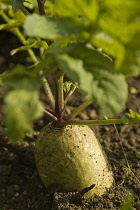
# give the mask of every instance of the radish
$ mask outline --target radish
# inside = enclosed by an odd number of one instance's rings
[[[36,142],[35,153],[35,157],[38,171],[41,178],[45,186],[49,189],[53,188],[62,191],[80,191],[91,186],[91,185],[95,185],[95,187],[86,193],[91,196],[95,194],[100,195],[104,194],[107,190],[113,183],[113,175],[110,166],[107,161],[105,153],[103,151],[99,142],[96,138],[93,132],[87,125],[83,126],[79,125],[69,125],[62,127],[56,127],[51,124],[49,124],[43,128],[38,137]]]

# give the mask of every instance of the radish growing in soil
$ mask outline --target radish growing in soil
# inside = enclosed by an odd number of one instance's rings
[[[125,106],[128,93],[128,89],[125,77],[137,75],[140,73],[139,58],[140,43],[138,38],[140,34],[139,27],[139,8],[136,1],[129,0],[130,4],[126,5],[118,0],[114,2],[108,0],[104,1],[98,0],[85,0],[81,1],[70,0],[68,4],[66,0],[57,0],[53,3],[41,0],[25,2],[21,0],[12,1],[12,6],[15,13],[6,13],[9,9],[2,0],[1,7],[1,15],[6,23],[1,26],[1,29],[9,30],[17,36],[24,46],[20,47],[11,51],[12,55],[22,50],[26,50],[34,64],[27,69],[21,65],[17,65],[13,70],[2,75],[4,85],[10,87],[9,91],[5,97],[5,104],[6,122],[9,137],[14,141],[22,139],[26,133],[30,132],[32,121],[42,116],[43,111],[52,118],[52,122],[45,126],[37,138],[35,149],[35,158],[38,171],[42,180],[49,192],[60,191],[84,191],[89,195],[102,195],[111,187],[114,181],[113,174],[105,154],[102,149],[100,144],[92,130],[87,126],[92,125],[124,124],[140,122],[140,115],[131,110],[129,114],[120,119],[108,119],[107,117],[111,117],[120,113]],[[102,116],[106,116],[106,119],[100,120],[75,120],[75,117],[89,105],[94,102],[99,106]],[[70,114],[66,114],[66,108],[67,102],[75,90],[77,86],[81,92],[82,96],[85,101]],[[46,92],[50,110],[46,109],[38,99],[38,94],[41,81]],[[36,14],[29,14],[28,8],[32,2],[37,3],[40,15]],[[55,90],[53,94],[47,80],[48,76],[54,79]],[[36,48],[40,50],[40,59],[36,56],[32,48]],[[20,27],[24,28],[26,34],[22,33]],[[68,77],[71,82],[68,81],[64,82]],[[27,34],[30,38],[26,38]]]

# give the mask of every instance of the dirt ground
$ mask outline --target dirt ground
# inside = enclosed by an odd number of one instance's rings
[[[125,199],[126,195],[130,192],[133,193],[134,197],[133,207],[131,209],[136,210],[140,210],[140,159],[137,158],[135,152],[140,149],[140,124],[132,124],[128,126],[120,125],[116,126],[119,133],[119,138],[114,126],[91,126],[106,153],[113,170],[115,182],[113,187],[109,190],[107,194],[101,197],[96,196],[91,198],[83,197],[77,200],[75,194],[71,192],[67,193],[59,193],[57,192],[50,194],[43,185],[36,169],[34,157],[34,141],[36,138],[38,133],[49,120],[46,116],[34,123],[34,137],[26,136],[25,140],[20,145],[14,146],[8,143],[4,128],[4,117],[2,111],[3,99],[0,97],[0,153],[0,210],[75,210],[73,209],[82,210],[118,210]],[[7,40],[5,46],[2,41],[0,44],[0,71],[3,72],[9,69],[17,63],[17,62],[26,63],[22,53],[17,54],[11,58],[9,54],[10,50],[15,47],[15,41],[10,33],[1,33],[0,37],[4,40]],[[140,76],[132,79],[128,79],[129,89],[129,97],[124,112],[128,112],[128,108],[140,113]],[[98,113],[97,109],[94,105],[90,105],[83,113],[78,116],[79,119],[98,119]],[[76,106],[81,103],[81,98],[76,95],[69,101],[68,111],[73,109]],[[126,161],[125,156],[126,156],[128,163]]]

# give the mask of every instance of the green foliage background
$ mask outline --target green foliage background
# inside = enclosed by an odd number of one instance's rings
[[[26,132],[31,128],[32,121],[42,115],[42,105],[38,99],[39,89],[39,72],[43,69],[45,76],[54,72],[60,67],[71,81],[78,84],[82,94],[85,99],[93,99],[96,104],[100,107],[101,112],[103,116],[111,117],[118,114],[125,106],[128,94],[127,82],[125,81],[126,77],[134,76],[140,73],[140,9],[140,4],[138,0],[129,0],[125,1],[117,0],[66,0],[46,1],[45,6],[46,16],[39,16],[37,8],[37,2],[32,0],[27,2],[20,0],[12,1],[12,6],[15,13],[12,12],[9,1],[0,0],[0,15],[4,18],[6,13],[9,18],[5,24],[0,25],[0,30],[7,30],[17,35],[17,30],[20,27],[24,28],[25,35],[31,37],[25,41],[21,41],[23,45],[19,48],[12,51],[12,54],[22,50],[28,50],[34,48],[39,48],[44,49],[44,53],[38,62],[34,62],[34,67],[29,69],[32,74],[24,73],[29,70],[19,66],[8,75],[4,77],[4,84],[12,88],[5,99],[7,117],[6,121],[8,126],[9,134],[12,138],[16,140],[23,137]],[[34,14],[26,16],[19,9],[23,10],[24,6],[27,8],[34,9]],[[23,73],[17,82],[18,71]],[[21,127],[21,115],[25,125]],[[15,122],[15,130],[12,124],[13,119]],[[29,98],[34,98],[31,103]],[[18,133],[14,136],[13,132]],[[13,85],[13,80],[16,85]],[[19,99],[21,104],[18,104]],[[14,111],[10,112],[11,108]],[[16,94],[17,98],[15,99]]]

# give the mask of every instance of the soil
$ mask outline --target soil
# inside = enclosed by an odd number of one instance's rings
[[[0,210],[71,210],[75,209],[80,210],[118,210],[124,201],[128,193],[133,193],[133,206],[129,208],[135,210],[140,210],[140,159],[137,158],[135,152],[140,150],[140,124],[123,125],[113,126],[91,126],[106,153],[113,170],[115,182],[111,189],[102,197],[97,196],[89,198],[85,196],[78,198],[75,192],[63,193],[54,192],[52,193],[48,192],[41,181],[36,168],[34,157],[34,142],[39,132],[49,120],[46,116],[34,123],[34,136],[27,135],[23,141],[17,145],[13,145],[9,143],[6,134],[4,122],[4,115],[1,110],[0,117]],[[14,39],[10,33],[1,33],[0,36],[4,42],[6,39],[6,47],[1,41],[0,52],[0,58],[1,72],[4,72],[10,69],[18,63],[26,63],[25,57],[27,57],[25,52],[23,60],[23,53],[22,52],[13,57],[9,55],[10,50],[17,47],[20,44]],[[137,77],[128,79],[129,91],[129,97],[124,111],[120,116],[129,109],[133,110],[140,113],[140,77]],[[79,119],[95,119],[99,118],[98,114],[98,110],[96,106],[90,105],[83,113],[78,116]],[[80,93],[76,93],[76,95],[72,97],[68,105],[67,112],[71,111],[76,106],[81,103]],[[0,96],[0,108],[2,111],[3,104],[3,100]],[[17,46],[15,47],[15,42]]]

